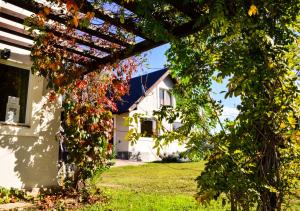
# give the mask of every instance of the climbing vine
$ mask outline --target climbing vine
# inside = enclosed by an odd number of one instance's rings
[[[77,189],[85,188],[87,179],[91,177],[98,169],[106,168],[112,152],[112,146],[109,142],[112,138],[113,122],[112,117],[112,113],[117,111],[116,102],[121,100],[122,96],[128,92],[128,83],[132,74],[137,68],[140,62],[139,57],[133,57],[111,64],[95,66],[88,65],[95,58],[105,57],[106,53],[81,45],[77,44],[77,40],[87,43],[93,43],[103,48],[112,49],[116,50],[121,49],[120,45],[95,37],[87,33],[79,32],[80,28],[96,27],[99,32],[112,35],[109,25],[106,22],[99,25],[92,11],[83,15],[79,11],[84,5],[84,1],[61,0],[47,0],[48,6],[43,6],[41,11],[26,20],[25,24],[29,27],[28,30],[34,37],[34,45],[31,52],[31,57],[33,62],[32,69],[33,73],[44,77],[48,82],[48,88],[51,90],[49,100],[54,102],[60,94],[63,100],[62,105],[61,125],[62,129],[59,136],[68,154],[65,161],[76,166],[73,175],[65,178],[65,183],[61,183],[65,188],[70,187]],[[124,40],[129,43],[132,42],[132,36],[125,32],[121,31],[117,31],[113,35],[116,39]],[[59,16],[66,19],[66,23],[53,22],[49,17],[50,14],[55,14],[60,11],[65,11]],[[102,2],[94,2],[101,6]],[[80,55],[76,52],[82,52]]]

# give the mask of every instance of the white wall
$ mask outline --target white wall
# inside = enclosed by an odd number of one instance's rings
[[[0,121],[0,186],[8,188],[10,187],[30,189],[37,187],[48,187],[57,185],[56,179],[58,154],[58,144],[55,139],[55,135],[59,129],[60,117],[59,103],[49,103],[47,90],[44,89],[45,85],[44,79],[30,74],[29,79],[27,100],[25,124],[7,124]],[[6,48],[11,50],[11,57],[7,60],[0,60],[1,63],[8,65],[30,70],[32,64],[30,58],[30,51],[14,47],[0,43],[0,49]],[[6,8],[24,15],[29,16],[33,13],[0,0],[0,8]],[[32,44],[32,41],[24,38],[3,32],[0,32],[0,35],[14,40],[21,41],[28,44]],[[24,30],[23,25],[8,20],[0,17],[0,22],[6,23]]]
[[[21,124],[11,125],[0,122],[0,186],[8,188],[10,187],[30,189],[37,187],[47,187],[56,185],[57,164],[58,154],[58,144],[55,139],[55,135],[58,131],[60,120],[60,112],[58,103],[54,104],[48,102],[47,91],[43,89],[45,82],[42,78],[30,74],[27,100],[26,117],[25,124]],[[11,49],[12,53],[9,60],[0,60],[1,63],[18,67],[29,70],[31,66],[29,52],[8,46],[0,44],[0,49],[7,48]]]
[[[137,109],[129,112],[129,116],[131,117],[135,114],[144,114],[144,116],[149,118],[153,117],[153,111],[158,110],[160,105],[159,102],[159,89],[161,88],[170,90],[174,85],[170,77],[167,77],[159,83],[143,100],[141,100],[137,106]],[[124,150],[127,148],[128,151],[132,152],[133,155],[139,155],[142,161],[147,161],[145,162],[157,160],[161,159],[157,156],[156,149],[153,148],[155,144],[153,138],[145,137],[141,137],[136,144],[132,145],[126,141],[124,143],[128,144],[124,147],[119,147],[119,149],[117,144],[117,150],[120,149]],[[162,148],[161,153],[171,154],[171,153],[179,151],[185,151],[184,145],[180,145],[176,142],[174,142],[169,145]],[[117,133],[117,140],[122,140],[126,136],[124,132],[122,134]],[[116,126],[118,130],[121,120],[120,116],[117,120],[117,124]],[[140,132],[140,124],[131,126],[138,128],[138,132]],[[172,126],[166,123],[163,123],[165,127],[171,128]],[[127,130],[128,131],[131,127],[124,128],[124,126],[121,130]],[[122,115],[123,117],[128,115],[128,113]],[[173,102],[175,103],[175,98],[172,98]]]
[[[115,123],[114,134],[114,142],[117,152],[127,152],[129,149],[129,144],[130,146],[129,140],[128,142],[126,138],[129,128],[129,127],[126,123],[126,118],[128,117],[128,113],[124,113],[124,114],[114,116]]]

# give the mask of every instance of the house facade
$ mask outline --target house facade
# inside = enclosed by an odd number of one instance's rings
[[[153,111],[158,110],[162,105],[171,106],[175,106],[176,102],[170,91],[174,86],[174,82],[171,78],[167,69],[164,69],[133,78],[130,82],[130,93],[123,98],[123,102],[118,102],[118,114],[114,115],[114,143],[118,158],[125,159],[139,160],[147,162],[161,159],[157,154],[157,150],[154,147],[155,143],[152,137],[153,133],[160,133],[156,127],[156,122],[153,115]],[[165,146],[160,150],[160,154],[170,154],[185,151],[185,146],[173,141],[169,146]],[[134,144],[128,141],[127,135],[129,130],[134,127],[137,131],[137,132],[142,134],[142,137]],[[128,124],[126,119],[132,117],[136,114],[140,114],[143,116],[138,119],[138,123]],[[176,122],[173,124],[169,124],[165,122],[163,124],[166,129],[172,130],[175,125],[181,122]]]
[[[55,139],[55,134],[59,131],[60,117],[59,102],[55,104],[48,102],[48,93],[46,89],[46,81],[42,78],[31,74],[30,51],[15,47],[9,44],[9,42],[19,42],[32,44],[32,41],[11,34],[0,30],[0,48],[1,52],[0,65],[0,164],[0,186],[8,188],[12,187],[17,188],[31,189],[37,187],[43,187],[56,186],[57,165],[58,155],[58,143]],[[4,9],[10,9],[17,13],[31,15],[26,11],[4,2],[0,0],[0,12]],[[0,24],[10,24],[23,30],[23,25],[12,22],[1,17]]]

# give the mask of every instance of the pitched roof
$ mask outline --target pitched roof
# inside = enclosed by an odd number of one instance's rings
[[[130,88],[129,93],[123,97],[121,102],[117,102],[118,114],[124,113],[134,109],[139,101],[140,101],[154,88],[156,84],[165,78],[169,74],[167,69],[166,68],[157,71],[142,75],[131,79],[129,83]]]

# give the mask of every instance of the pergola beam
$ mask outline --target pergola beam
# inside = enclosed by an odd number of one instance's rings
[[[107,53],[111,53],[111,49],[110,48],[106,48],[95,44],[94,42],[88,41],[81,39],[77,38],[77,37],[66,34],[64,34],[58,31],[50,29],[50,28],[46,26],[46,32],[50,32],[54,34],[55,36],[60,37],[64,37],[71,40],[71,39],[75,40],[75,42],[81,45],[84,45],[91,48]],[[15,12],[4,8],[1,8],[0,11],[0,17],[2,17],[6,19],[17,23],[22,24],[24,23],[24,19],[28,16],[25,16],[21,14]],[[4,27],[4,25],[8,25],[9,24],[1,23],[0,24],[1,28],[9,28],[13,27],[11,25]],[[26,38],[30,39],[33,37],[29,37],[29,35],[26,36],[28,37],[23,37]],[[25,29],[24,31],[23,29],[24,34],[28,34]],[[2,29],[5,31],[8,29]]]
[[[8,24],[2,23],[0,23],[0,30],[5,31],[3,32],[9,33],[15,35],[19,37],[25,38],[33,41],[34,37],[28,34],[28,32],[23,29],[12,26]],[[82,51],[77,50],[69,47],[59,45],[55,45],[56,48],[64,49],[64,47],[67,51],[86,57],[95,60],[100,60],[101,58],[87,53]],[[26,49],[27,50],[28,45],[24,45],[26,44],[23,42],[22,42]],[[18,46],[22,45],[21,42]]]
[[[95,69],[95,67],[97,67],[100,65],[111,64],[117,61],[125,59],[134,55],[137,54],[144,52],[164,44],[166,43],[162,41],[158,42],[155,42],[147,40],[145,40],[133,46],[132,48],[123,50],[113,54],[109,55],[105,57],[99,62],[94,61],[87,65],[87,71],[82,74],[87,74],[94,71]]]
[[[120,0],[114,0],[114,2],[121,6],[122,6],[126,9],[138,15],[138,7],[137,3],[129,1],[127,2]],[[163,19],[160,14],[158,14],[153,11],[153,19],[162,25],[167,31],[171,31],[173,27],[167,22],[164,20]]]
[[[166,41],[162,41],[156,42],[146,40],[144,41],[139,43],[129,49],[125,49],[121,51],[107,56],[103,58],[101,62],[91,62],[90,66],[89,64],[88,66],[88,71],[83,73],[86,74],[93,71],[96,66],[107,64],[111,64],[119,60],[123,60],[124,59],[135,55],[152,49],[159,46],[167,43]],[[177,38],[183,37],[196,32],[202,29],[208,24],[208,20],[205,20],[201,23],[197,23],[197,26],[195,26],[196,20],[193,20],[189,22],[175,28],[172,32]]]
[[[29,34],[26,30],[13,26],[9,24],[4,23],[0,23],[0,30],[4,32],[8,33],[24,38],[31,40],[33,40],[33,37],[30,35]]]
[[[82,5],[81,9],[80,7],[80,12],[84,13],[91,12],[91,11],[95,13],[95,17],[102,20],[107,22],[113,25],[124,29],[127,31],[132,33],[145,39],[145,35],[143,33],[142,35],[142,30],[138,29],[136,25],[136,23],[134,23],[132,19],[129,19],[125,17],[125,20],[122,22],[120,18],[121,17],[114,16],[116,17],[111,17],[110,15],[106,14],[98,9],[95,9],[93,5],[91,3],[87,2],[86,4]]]
[[[4,18],[9,20],[23,25],[24,24],[24,20],[28,17],[24,15],[8,9],[3,7],[1,8],[0,9],[0,17]]]
[[[84,14],[88,12],[95,12],[95,19],[100,19],[109,24],[117,27],[117,30],[125,30],[146,39],[136,44],[131,44],[121,37],[116,38],[117,35],[113,33],[107,34],[97,30],[88,27],[79,29],[74,28],[73,34],[66,34],[60,31],[49,23],[46,27],[46,32],[52,33],[61,40],[74,41],[81,50],[62,44],[54,47],[65,50],[73,55],[77,55],[89,61],[84,62],[84,66],[87,70],[82,74],[87,74],[97,69],[99,65],[111,64],[159,46],[172,40],[180,38],[196,32],[202,29],[209,23],[204,13],[206,6],[211,4],[214,0],[204,0],[201,4],[195,3],[186,3],[178,1],[164,0],[160,1],[162,6],[167,5],[171,7],[166,11],[158,9],[156,12],[156,6],[149,10],[153,17],[145,17],[141,10],[142,5],[138,2],[115,0],[111,1],[132,12],[134,17],[139,21],[149,18],[159,23],[166,31],[170,36],[164,40],[158,41],[153,40],[147,35],[143,36],[143,32],[135,22],[133,18],[125,18],[124,23],[118,15],[110,15],[114,13],[106,13],[103,8],[97,8],[87,1],[87,4],[80,6],[80,12]],[[44,8],[44,5],[33,1],[19,0],[4,0],[9,3],[35,13],[37,13]],[[0,7],[0,16],[12,21],[23,24],[26,16]],[[17,35],[25,38],[29,38],[29,34],[19,28],[14,28],[1,24],[0,29],[8,33]],[[47,17],[55,22],[65,26],[70,17],[64,14],[56,14],[53,10]],[[22,48],[28,50],[32,49],[30,45],[20,42],[15,42],[4,36],[0,37],[2,43],[5,42],[13,46]],[[101,58],[94,55],[94,49],[109,54]],[[177,22],[172,19],[174,16],[171,11],[175,11],[177,15],[181,15],[182,21]],[[91,37],[95,37],[104,40],[103,46],[94,42]],[[86,53],[84,45],[90,48],[93,55]],[[81,34],[87,34],[88,39],[77,37]],[[200,23],[197,17],[203,17]],[[109,45],[114,43],[118,45]],[[105,42],[109,43],[107,46]],[[80,63],[75,61],[76,64]]]
[[[15,47],[25,50],[31,51],[32,47],[32,45],[28,43],[12,39],[5,37],[0,35],[0,43]],[[76,61],[72,59],[68,58],[69,59],[65,58],[68,60],[74,63],[84,66],[88,65],[90,63],[86,62]],[[63,49],[62,45],[57,48]],[[78,54],[78,52],[75,52],[73,53]]]
[[[125,47],[129,47],[132,46],[128,43],[119,39],[114,37],[115,36],[117,35],[112,34],[105,34],[99,31],[100,30],[96,30],[89,28],[82,28],[78,30],[88,34],[105,40]],[[36,2],[26,2],[23,0],[4,0],[7,2],[14,5],[29,11],[37,14],[38,13],[43,9],[44,5],[41,4]],[[61,15],[57,14],[50,13],[47,17],[52,20],[62,24],[68,22],[68,19],[59,16]]]
[[[0,35],[0,43],[1,43],[15,47],[26,50],[31,51],[32,45],[29,43],[27,43],[22,41],[16,40]]]

